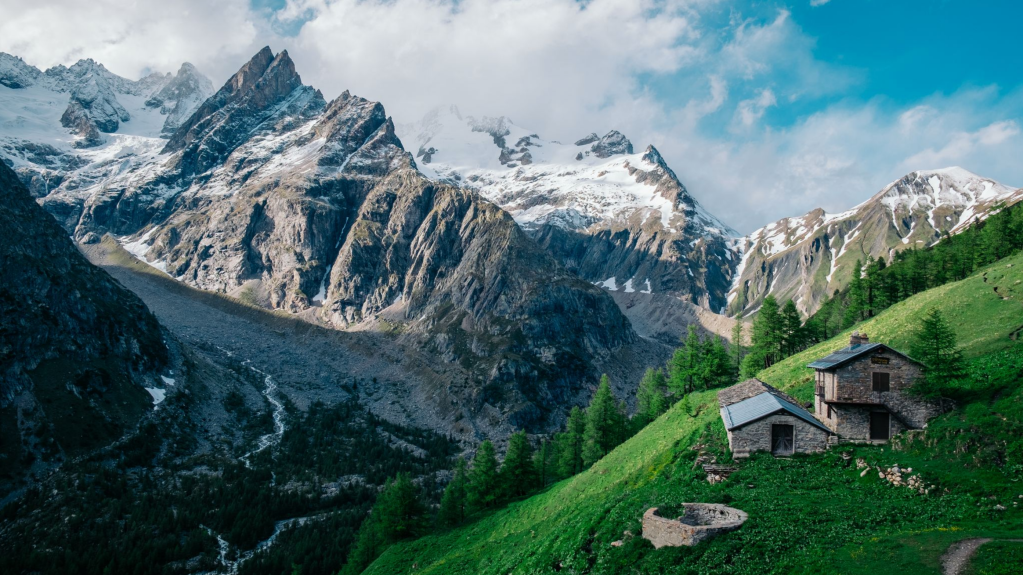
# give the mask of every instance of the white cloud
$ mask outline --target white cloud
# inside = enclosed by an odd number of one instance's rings
[[[57,64],[71,64],[82,58],[93,58],[114,72],[134,79],[149,71],[176,71],[183,61],[189,61],[214,78],[224,78],[260,47],[267,36],[261,29],[266,24],[251,12],[247,0],[226,0],[215,2],[199,0],[179,0],[172,2],[121,2],[114,0],[46,0],[5,0],[0,6],[0,50],[19,55],[31,64],[44,68]]]
[[[346,88],[366,97],[383,101],[393,115],[414,120],[436,105],[454,103],[478,113],[510,116],[521,123],[551,132],[583,129],[581,117],[592,117],[643,95],[637,76],[669,74],[698,57],[697,34],[688,7],[647,0],[593,0],[583,3],[572,0],[467,0],[456,2],[441,0],[338,0],[333,2],[295,0],[289,4],[289,14],[311,14],[314,18],[304,25],[290,50],[301,71],[312,69],[325,93],[335,94]]]
[[[832,0],[811,0],[810,3],[811,6],[816,7],[822,6],[827,4]]]
[[[762,117],[768,108],[776,105],[777,101],[773,91],[769,87],[761,90],[757,96],[749,99],[743,100],[738,104],[733,125],[741,126],[741,128],[748,129],[754,126]]]
[[[797,215],[819,206],[834,211],[851,207],[910,170],[957,164],[1010,185],[1023,185],[1022,91],[1002,95],[993,89],[974,89],[896,107],[885,100],[841,99],[864,73],[815,59],[815,40],[805,34],[787,11],[762,12],[754,18],[728,0],[291,0],[280,11],[253,10],[247,0],[175,0],[153,3],[6,0],[0,6],[0,47],[42,67],[90,56],[120,74],[135,78],[148,70],[171,71],[188,59],[220,84],[263,45],[290,51],[305,82],[321,89],[328,100],[344,90],[382,102],[398,122],[413,122],[434,106],[452,103],[471,115],[505,115],[546,138],[570,141],[592,131],[622,130],[638,148],[654,143],[690,190],[710,210],[741,231],[749,231],[785,215]],[[818,112],[775,126],[770,120],[794,116],[793,107]]]

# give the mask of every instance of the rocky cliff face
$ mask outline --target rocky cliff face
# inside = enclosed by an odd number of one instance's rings
[[[655,148],[649,146],[641,153],[634,153],[631,141],[615,130],[602,137],[592,133],[570,145],[544,140],[504,118],[475,118],[462,115],[455,107],[434,110],[418,123],[399,127],[399,135],[417,146],[422,171],[435,180],[471,187],[512,214],[516,221],[561,263],[584,278],[610,291],[662,293],[714,310],[723,308],[737,258],[731,245],[734,232],[703,209],[689,193]]]
[[[123,157],[119,168],[76,188],[62,187],[46,196],[42,203],[84,241],[105,232],[116,234],[131,252],[180,281],[205,289],[232,294],[270,307],[313,316],[338,329],[385,329],[398,333],[401,342],[435,352],[439,362],[458,362],[471,375],[462,392],[466,401],[500,407],[515,425],[543,425],[546,416],[586,392],[599,375],[595,364],[637,337],[608,294],[570,273],[526,235],[504,211],[470,191],[426,179],[402,145],[382,105],[345,93],[327,103],[319,91],[303,84],[287,51],[275,55],[267,48],[259,52],[166,139],[137,143],[135,153]]]
[[[0,468],[5,469],[5,479],[22,473],[33,462],[7,458],[11,453],[34,452],[38,468],[60,461],[64,454],[114,440],[137,423],[143,411],[150,409],[153,400],[143,387],[152,385],[158,371],[167,363],[167,352],[159,324],[142,302],[103,271],[86,262],[63,229],[33,200],[11,169],[0,161],[0,319],[0,424],[4,437],[0,437]]]
[[[756,311],[766,295],[773,294],[782,301],[792,299],[805,315],[813,314],[828,295],[845,286],[853,276],[856,260],[866,262],[867,258],[889,258],[898,250],[926,247],[938,242],[947,234],[954,234],[977,220],[982,220],[1003,205],[1010,205],[1023,199],[1023,190],[1014,190],[957,167],[939,170],[913,172],[889,185],[867,201],[843,213],[830,215],[819,209],[797,218],[785,218],[758,230],[741,240],[743,255],[730,292],[728,310],[732,315],[746,315]]]

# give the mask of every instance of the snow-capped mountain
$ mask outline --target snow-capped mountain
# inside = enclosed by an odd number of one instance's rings
[[[126,168],[117,161],[147,150],[158,150],[164,143],[160,136],[176,129],[212,92],[212,83],[187,62],[174,74],[152,74],[134,82],[109,72],[103,65],[89,59],[80,61],[70,67],[56,66],[43,72],[14,56],[0,52],[0,153],[15,170],[34,196],[41,197],[62,186],[66,189],[85,188]]]
[[[110,232],[133,254],[177,280],[202,289],[238,295],[273,308],[297,312],[338,329],[373,329],[382,322],[400,326],[401,341],[412,354],[425,349],[443,371],[462,370],[422,394],[436,399],[438,413],[480,423],[497,409],[515,427],[557,425],[560,409],[585,396],[600,372],[595,365],[637,336],[610,295],[568,271],[523,232],[508,214],[470,190],[431,182],[418,171],[412,155],[406,152],[381,104],[345,92],[329,103],[317,89],[303,84],[289,55],[264,48],[164,137],[161,111],[168,102],[185,102],[192,81],[152,82],[133,99],[95,63],[89,64],[98,94],[113,94],[130,117],[125,123],[113,103],[88,119],[117,117],[118,127],[94,148],[73,148],[82,138],[61,125],[60,105],[69,99],[22,65],[0,91],[0,101],[18,104],[7,116],[29,118],[38,124],[39,141],[30,140],[28,128],[4,133],[11,145],[0,150],[0,157],[23,170],[23,179],[43,178],[39,202],[84,244]],[[127,134],[143,110],[149,110],[148,132]],[[48,177],[60,169],[59,183]]]
[[[422,172],[433,179],[472,188],[508,211],[518,223],[568,267],[609,290],[664,292],[715,310],[723,306],[733,264],[729,241],[737,234],[711,214],[694,199],[652,145],[637,154],[627,137],[614,130],[601,137],[594,133],[569,144],[546,140],[504,118],[465,116],[454,106],[436,109],[416,123],[397,126],[397,133],[415,152]]]
[[[768,293],[781,300],[793,299],[804,315],[813,313],[827,296],[846,285],[852,277],[857,259],[865,263],[868,257],[889,259],[898,250],[932,246],[948,234],[957,233],[975,221],[983,220],[1000,208],[1023,200],[1023,189],[1013,189],[958,167],[913,172],[890,184],[868,200],[845,212],[830,215],[818,208],[801,217],[784,218],[757,230],[740,240],[742,255],[728,299],[728,312],[732,315],[744,315],[755,311]]]

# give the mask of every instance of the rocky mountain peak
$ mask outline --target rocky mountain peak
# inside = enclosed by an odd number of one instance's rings
[[[601,138],[594,132],[578,140],[573,144],[576,146],[583,146],[591,144],[598,141]]]
[[[320,166],[344,167],[355,152],[366,144],[379,129],[389,122],[383,107],[379,102],[373,102],[361,97],[352,96],[347,90],[337,98],[330,102],[313,129],[317,137],[326,139],[324,152],[319,161]],[[393,136],[393,124],[390,124],[390,131]],[[399,147],[400,142],[395,141]]]
[[[42,77],[43,73],[37,68],[28,64],[21,58],[0,51],[0,85],[14,89],[19,89],[28,87],[33,85]]]
[[[161,114],[168,116],[163,125],[162,133],[168,135],[174,132],[213,92],[212,83],[190,63],[185,61],[174,76],[169,75],[157,85],[162,86],[146,100],[145,105],[150,108],[158,108]]]
[[[274,56],[266,46],[244,65],[211,97],[204,102],[169,138],[163,153],[183,152],[176,162],[184,176],[204,172],[217,165],[239,145],[251,136],[253,130],[272,130],[276,127],[266,122],[275,116],[290,122],[313,118],[326,104],[319,91],[303,85],[292,60],[285,50]]]
[[[251,89],[260,78],[261,78],[275,58],[269,46],[265,46],[237,71],[223,86],[218,94],[225,93],[233,94],[244,93]]]
[[[633,154],[633,148],[632,143],[622,134],[616,130],[612,130],[591,146],[590,151],[599,158],[607,158],[619,154]]]
[[[255,83],[253,93],[253,102],[259,107],[265,107],[277,102],[293,92],[297,88],[302,86],[301,78],[297,72],[293,61],[285,50],[279,53],[269,64],[264,72]]]

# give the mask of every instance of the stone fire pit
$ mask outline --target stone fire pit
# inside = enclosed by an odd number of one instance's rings
[[[663,518],[658,512],[658,508],[651,508],[644,513],[642,525],[643,529],[642,536],[653,543],[656,548],[668,546],[692,546],[723,533],[736,530],[748,519],[748,515],[743,511],[719,504],[683,503],[684,513],[680,518]]]

